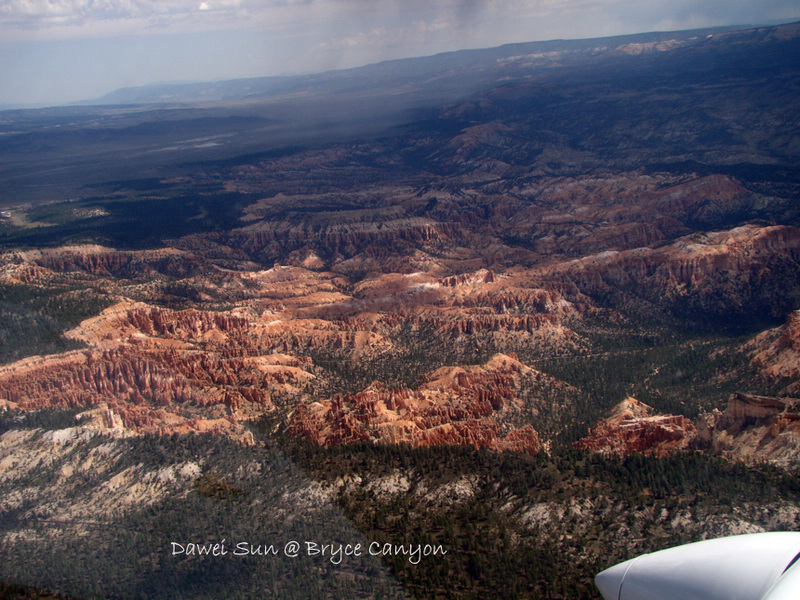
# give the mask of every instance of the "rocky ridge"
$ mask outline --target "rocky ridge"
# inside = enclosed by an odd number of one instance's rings
[[[516,393],[520,375],[531,374],[531,369],[510,356],[497,354],[483,365],[468,367],[445,367],[426,375],[423,383],[416,388],[387,390],[378,382],[359,393],[299,406],[292,415],[289,434],[303,437],[323,446],[364,441],[419,446],[451,444],[466,445],[500,451],[511,450],[536,454],[542,449],[537,432],[529,425],[518,428],[502,427],[504,413],[513,412],[519,403]]]
[[[789,316],[785,324],[777,328],[766,331],[759,335],[751,342],[746,345],[746,349],[752,357],[752,362],[766,377],[776,380],[782,380],[788,383],[784,391],[789,395],[800,395],[800,341],[800,311],[794,311]]]
[[[525,277],[497,277],[490,271],[441,279],[423,273],[378,277],[350,290],[334,275],[293,267],[276,266],[270,270],[237,272],[213,269],[204,284],[238,305],[224,312],[195,309],[174,310],[124,299],[66,333],[66,337],[84,343],[88,349],[46,357],[33,357],[0,367],[0,395],[5,406],[22,410],[107,405],[128,429],[145,433],[215,431],[249,439],[240,422],[274,410],[272,394],[302,406],[312,400],[308,392],[322,373],[308,354],[321,351],[346,354],[353,361],[393,352],[392,338],[403,326],[434,328],[443,339],[455,340],[474,335],[506,335],[540,343],[572,345],[573,333],[563,324],[581,311],[555,292],[534,288]],[[506,383],[488,377],[480,397],[466,399],[458,409],[426,414],[425,429],[439,427],[426,437],[408,436],[408,443],[463,443],[539,451],[536,433],[530,428],[503,437],[497,422],[483,418],[502,406],[502,398],[513,394]],[[71,277],[76,268],[98,284],[106,280],[121,293],[137,285],[111,276],[108,269],[97,270],[93,252],[104,258],[110,251],[105,248],[67,248],[61,261],[56,251],[48,250],[49,283]],[[394,441],[405,439],[396,429]],[[355,440],[342,435],[341,442]],[[149,254],[138,257],[147,262]]]
[[[784,467],[795,467],[800,460],[800,399],[785,397],[770,397],[740,394],[735,394],[729,399],[726,411],[717,411],[701,416],[698,420],[698,441],[713,452],[734,459],[752,462],[765,460]]]
[[[324,445],[364,440],[415,445],[449,443],[538,453],[542,443],[536,430],[513,417],[520,385],[516,375],[500,372],[468,374],[476,380],[436,390],[429,381],[410,387],[384,390],[380,381],[356,393],[325,396],[313,391],[329,375],[310,358],[320,353],[355,362],[391,356],[401,332],[426,330],[451,347],[478,343],[490,348],[563,353],[587,351],[587,341],[572,329],[596,309],[596,298],[615,290],[702,311],[755,309],[779,313],[800,291],[785,276],[800,259],[800,235],[794,227],[749,225],[726,231],[690,235],[664,245],[603,253],[531,268],[479,269],[454,274],[441,263],[427,263],[429,270],[373,274],[354,283],[346,274],[322,270],[313,253],[305,253],[306,266],[277,264],[269,269],[234,270],[194,258],[186,250],[128,251],[115,258],[115,250],[94,245],[5,254],[0,275],[5,285],[71,288],[75,278],[113,294],[119,301],[66,334],[88,348],[59,356],[26,359],[0,368],[0,396],[8,406],[23,410],[107,404],[129,429],[142,432],[217,431],[247,438],[240,422],[273,411],[275,394],[292,414],[289,432]],[[624,415],[625,407],[595,428],[581,447],[612,453],[646,452],[659,455],[684,447],[695,438],[694,425],[681,416]],[[753,341],[753,360],[768,376],[794,379],[794,315],[782,329],[764,333]],[[128,294],[158,300],[176,284],[195,291],[195,308],[177,310],[129,299]],[[224,310],[203,310],[209,300],[228,303]],[[174,272],[163,265],[194,264]],[[773,284],[788,293],[770,294]],[[557,193],[572,193],[568,182]],[[590,183],[583,181],[580,195]]]
[[[794,468],[800,460],[800,399],[787,397],[771,397],[737,393],[730,396],[725,411],[715,410],[701,414],[694,422],[681,415],[655,415],[653,409],[630,397],[616,406],[610,415],[592,427],[588,435],[574,444],[575,448],[622,456],[634,453],[661,456],[680,451],[702,449],[736,460],[751,462],[767,461],[785,468]]]
[[[588,436],[575,443],[575,448],[623,456],[636,452],[648,455],[663,456],[669,453],[688,448],[697,435],[696,427],[690,420],[682,416],[668,415],[654,415],[652,407],[646,405],[630,396],[618,404],[613,410],[611,415],[594,426],[590,431]]]
[[[793,268],[800,258],[800,228],[779,226],[763,227],[748,225],[729,230],[688,236],[658,248],[640,248],[622,251],[609,250],[541,271],[544,281],[571,281],[583,293],[590,296],[602,295],[621,290],[633,293],[654,302],[693,313],[729,317],[755,311],[778,316],[798,302],[798,272]]]

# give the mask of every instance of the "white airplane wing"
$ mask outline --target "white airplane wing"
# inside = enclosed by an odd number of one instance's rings
[[[734,536],[694,543],[640,556],[607,569],[596,576],[595,583],[605,600],[800,600],[800,532],[776,532]]]

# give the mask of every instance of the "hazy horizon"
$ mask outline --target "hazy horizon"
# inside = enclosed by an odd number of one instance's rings
[[[580,39],[659,31],[672,31],[712,27],[755,25],[800,20],[800,5],[786,0],[724,2],[720,1],[664,0],[645,5],[627,0],[438,0],[434,2],[386,0],[375,2],[363,0],[174,0],[158,3],[152,0],[9,0],[0,9],[0,76],[5,81],[0,93],[0,105],[58,105],[94,99],[122,88],[173,82],[198,82],[316,72],[355,67],[387,60],[425,56],[456,50],[493,47],[511,43],[565,39]]]

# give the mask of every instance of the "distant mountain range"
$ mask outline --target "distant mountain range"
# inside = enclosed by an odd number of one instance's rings
[[[124,179],[185,176],[187,164],[320,146],[331,143],[433,133],[432,144],[471,125],[499,120],[517,130],[526,121],[524,146],[504,139],[505,159],[532,160],[547,146],[559,146],[559,159],[548,163],[579,169],[613,160],[631,169],[646,164],[712,163],[716,165],[748,164],[748,170],[794,169],[792,123],[785,99],[793,94],[800,53],[799,24],[747,29],[734,28],[643,34],[586,40],[538,42],[386,62],[353,69],[316,74],[200,83],[163,84],[119,90],[91,104],[0,112],[0,204],[82,197],[93,193],[86,187]],[[428,165],[443,164],[441,147]],[[426,152],[404,153],[408,160],[422,159]],[[649,138],[640,135],[649,126]]]
[[[356,68],[313,74],[235,79],[212,82],[162,83],[120,89],[98,98],[79,103],[101,105],[215,102],[261,99],[288,94],[346,92],[368,88],[401,90],[410,86],[417,90],[439,90],[442,94],[462,92],[491,85],[505,76],[512,76],[522,66],[563,67],[582,63],[588,59],[601,59],[628,54],[637,54],[695,47],[709,43],[710,37],[738,32],[749,28],[742,26],[671,32],[655,32],[589,39],[547,41],[509,44],[487,49],[462,50],[442,53],[432,56],[385,61]]]

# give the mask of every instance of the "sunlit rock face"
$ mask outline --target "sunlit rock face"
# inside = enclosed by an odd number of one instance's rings
[[[661,456],[680,450],[686,449],[696,436],[696,426],[688,419],[679,415],[654,415],[652,408],[629,396],[616,406],[609,417],[601,421],[591,429],[588,436],[575,443],[576,448],[623,456],[636,452],[646,454]]]
[[[444,367],[425,376],[422,384],[415,389],[386,389],[378,382],[361,392],[343,397],[338,395],[332,399],[297,408],[291,420],[290,434],[308,439],[320,445],[327,445],[365,441],[387,444],[406,444],[414,446],[446,445],[467,445],[501,451],[510,450],[536,454],[542,449],[537,432],[529,425],[518,428],[503,425],[504,417],[513,412],[518,401],[515,391],[517,380],[515,376],[531,370],[512,357],[499,354],[483,365],[468,367]]]

